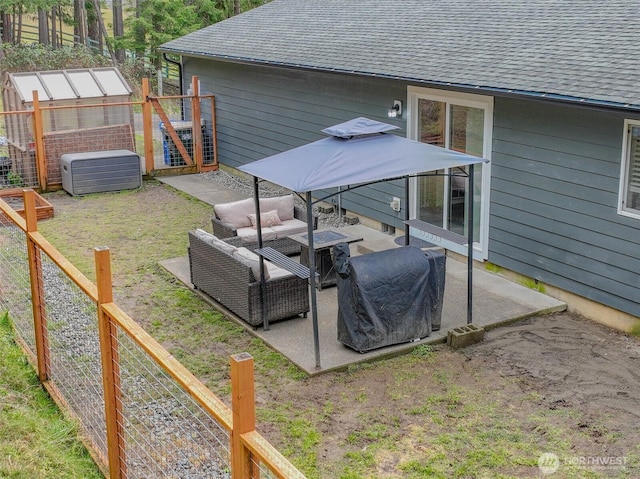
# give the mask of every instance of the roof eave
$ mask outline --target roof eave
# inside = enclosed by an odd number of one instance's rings
[[[640,112],[640,104],[623,103],[603,100],[584,98],[558,94],[487,86],[424,79],[371,72],[336,68],[331,68],[261,59],[228,55],[218,55],[199,52],[164,48],[160,47],[159,50],[166,53],[199,58],[211,59],[229,62],[254,65],[259,64],[273,67],[346,74],[357,76],[380,78],[403,81],[451,90],[461,90],[467,92],[483,92],[490,93],[495,96],[527,98],[541,101],[558,102],[591,108],[604,109],[611,109],[635,112]]]

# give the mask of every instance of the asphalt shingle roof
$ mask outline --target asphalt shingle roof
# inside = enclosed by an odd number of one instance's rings
[[[505,91],[607,105],[640,109],[640,0],[280,0],[274,0],[260,7],[164,44],[161,49],[166,52],[236,61],[274,64],[286,66],[403,79],[437,85],[455,85],[488,90]]]

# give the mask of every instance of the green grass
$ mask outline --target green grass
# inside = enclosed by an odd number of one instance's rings
[[[532,278],[524,277],[519,278],[519,283],[524,286],[528,288],[539,292],[544,293],[546,292],[546,289],[544,285],[537,280]]]
[[[495,263],[487,262],[485,265],[485,269],[490,272],[497,273],[499,273],[504,269],[499,266],[494,264]]]
[[[85,479],[102,478],[102,474],[77,438],[77,425],[64,417],[43,388],[39,384],[36,374],[19,347],[15,344],[7,313],[0,318],[0,477],[8,479],[81,478]]]
[[[321,434],[315,426],[316,418],[301,413],[300,409],[291,403],[284,403],[265,408],[258,409],[257,416],[259,421],[267,421],[280,427],[283,435],[287,436],[287,442],[280,452],[290,459],[295,466],[305,473],[309,479],[315,479],[320,478],[317,461],[317,447],[321,438]]]

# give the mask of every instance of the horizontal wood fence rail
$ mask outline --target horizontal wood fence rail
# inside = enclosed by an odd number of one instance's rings
[[[99,108],[121,106],[129,106],[142,105],[145,103],[142,101],[128,101],[126,102],[120,102],[98,103],[81,104],[69,105],[41,105],[40,108],[42,111],[63,110],[70,110],[93,108]]]
[[[35,359],[39,378],[61,408],[80,421],[83,441],[102,470],[111,479],[146,477],[181,477],[180,469],[187,461],[189,473],[199,471],[199,477],[218,477],[223,470],[231,471],[231,479],[257,479],[264,476],[285,479],[304,479],[304,475],[255,430],[254,360],[247,352],[230,357],[232,406],[226,405],[161,345],[113,302],[111,287],[112,282],[109,251],[106,247],[95,248],[96,284],[90,281],[37,231],[37,216],[34,190],[23,190],[24,220],[7,202],[0,201],[0,255],[0,273],[5,294],[0,297],[0,307],[7,310],[14,324],[18,341],[31,359]],[[68,327],[87,336],[70,348],[67,344],[68,337],[60,331]],[[171,421],[168,429],[158,433],[157,414],[149,414],[159,408],[162,418]],[[31,316],[13,304],[13,298],[32,302]],[[29,278],[11,276],[16,269]],[[83,319],[84,328],[71,323]],[[20,266],[2,264],[7,261],[18,262]]]
[[[43,235],[36,231],[27,233],[29,239],[33,241],[41,251],[47,255],[60,269],[67,276],[93,301],[97,301],[98,298],[96,285],[87,278],[51,244],[46,239]]]

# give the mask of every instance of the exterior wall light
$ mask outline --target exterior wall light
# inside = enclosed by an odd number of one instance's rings
[[[388,111],[388,117],[390,118],[394,118],[401,117],[402,113],[402,101],[400,100],[395,100],[393,101],[393,105]]]

